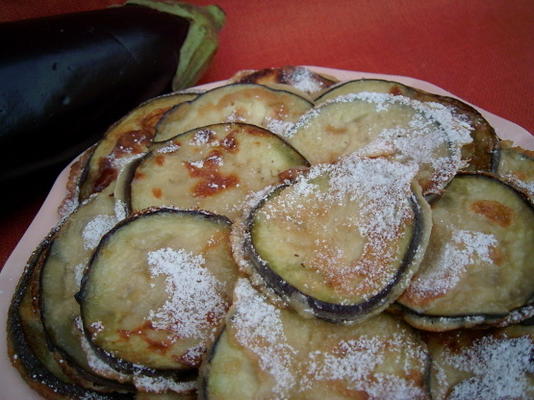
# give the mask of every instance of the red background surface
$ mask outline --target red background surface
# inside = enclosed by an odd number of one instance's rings
[[[533,0],[394,0],[269,0],[223,0],[205,1],[197,0],[189,3],[203,5],[217,3],[224,9],[227,15],[227,22],[220,36],[220,49],[201,83],[229,78],[236,70],[286,65],[314,65],[344,69],[409,76],[431,82],[474,104],[523,126],[534,133],[533,93],[534,89],[534,6]],[[110,0],[0,0],[0,21],[5,21],[100,8],[122,2]],[[0,266],[2,266],[38,210],[47,193],[43,193],[0,215]]]

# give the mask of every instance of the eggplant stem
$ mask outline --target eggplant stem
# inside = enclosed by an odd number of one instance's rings
[[[125,4],[133,4],[143,6],[184,18],[190,21],[190,25],[186,39],[180,50],[180,57],[178,67],[172,83],[173,90],[179,90],[184,88],[193,86],[205,71],[218,48],[218,38],[217,34],[224,24],[225,20],[225,13],[220,7],[213,5],[202,7],[195,6],[181,2],[160,2],[153,0],[130,0]]]

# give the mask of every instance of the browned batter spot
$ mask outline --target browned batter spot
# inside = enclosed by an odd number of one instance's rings
[[[527,180],[528,178],[527,174],[521,171],[514,171],[513,170],[512,175],[519,180]]]
[[[307,171],[309,169],[306,167],[297,167],[295,168],[291,168],[281,172],[278,175],[279,181],[283,182],[287,180],[292,181],[294,180],[303,173]]]
[[[151,113],[150,113],[141,120],[141,125],[143,129],[143,130],[148,131],[150,132],[154,130],[156,125],[162,117],[164,113],[170,109],[170,107],[166,107],[159,109],[155,110]]]
[[[118,174],[118,170],[113,164],[112,160],[110,156],[106,156],[99,160],[98,174],[93,185],[92,193],[96,193],[101,191],[109,185],[113,181],[117,178]]]
[[[162,154],[158,154],[155,158],[155,163],[160,166],[163,166],[165,162],[165,156]]]
[[[214,150],[209,153],[207,158],[202,161],[201,165],[197,165],[196,163],[186,162],[184,164],[188,171],[190,176],[196,178],[200,178],[199,182],[195,184],[192,190],[194,197],[208,197],[230,188],[234,187],[239,183],[239,179],[235,174],[225,175],[221,174],[219,170],[222,153],[218,150]]]
[[[325,127],[325,131],[332,134],[337,135],[344,134],[347,132],[347,128],[343,127],[338,128],[329,124]]]
[[[147,343],[150,351],[156,352],[161,354],[165,354],[173,344],[176,338],[176,334],[170,331],[161,329],[154,328],[151,321],[146,321],[144,324],[131,330],[123,329],[119,329],[117,332],[121,339],[128,340],[133,336],[138,336]],[[166,332],[168,333],[164,339],[151,337],[151,333],[155,336],[159,336],[159,332]]]
[[[159,197],[160,199],[162,195],[162,191],[161,188],[154,188],[153,187],[152,192],[154,196],[155,197],[159,199]]]
[[[221,145],[226,151],[231,152],[237,152],[239,149],[239,143],[236,137],[236,132],[232,131],[224,138],[221,144]]]
[[[480,200],[472,203],[470,207],[472,211],[478,214],[483,216],[502,227],[508,227],[512,223],[513,215],[513,210],[510,208],[499,202],[491,200]]]
[[[396,96],[398,95],[402,95],[402,93],[401,89],[397,86],[393,86],[389,91],[389,93]]]
[[[200,117],[213,112],[220,112],[226,108],[230,109],[238,114],[238,111],[235,106],[238,101],[256,101],[260,100],[265,103],[275,103],[280,101],[280,94],[261,87],[252,87],[250,88],[244,88],[236,92],[226,94],[221,97],[217,103],[210,103],[203,105],[197,111]]]
[[[500,249],[495,246],[491,246],[489,250],[489,255],[494,264],[499,265],[503,264],[504,259],[504,255],[503,253]]]
[[[143,172],[136,170],[134,175],[134,179],[142,179],[146,177],[146,176]]]
[[[158,109],[147,115],[138,122],[139,129],[134,129],[120,133],[116,143],[112,151],[106,156],[101,158],[99,161],[97,176],[93,185],[92,192],[100,192],[118,177],[118,170],[115,164],[114,160],[131,155],[139,154],[146,151],[151,142],[155,132],[155,126],[163,114],[168,108]]]
[[[267,137],[273,135],[269,131],[258,127],[249,125],[250,126],[244,126],[239,128],[245,130],[247,134],[258,136]]]

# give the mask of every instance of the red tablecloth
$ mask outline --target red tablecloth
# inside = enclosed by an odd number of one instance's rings
[[[202,5],[216,2],[227,12],[227,22],[220,36],[220,50],[202,82],[225,79],[240,69],[303,64],[381,73],[405,75],[429,81],[450,91],[470,102],[521,125],[534,133],[534,119],[532,95],[534,90],[534,3],[530,0],[474,0],[464,1],[442,0],[308,0],[304,1],[294,0],[221,0],[207,1],[195,0],[190,3]],[[4,21],[83,10],[100,8],[119,2],[112,0],[56,0],[49,2],[38,0],[20,0],[1,3],[0,21]],[[33,218],[44,198],[45,193],[21,204],[18,208],[0,212],[0,266],[3,264]]]

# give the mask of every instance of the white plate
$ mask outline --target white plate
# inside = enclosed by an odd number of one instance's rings
[[[41,398],[24,382],[18,373],[11,365],[7,356],[6,341],[6,324],[8,308],[12,295],[25,264],[31,253],[50,230],[59,220],[57,209],[66,194],[66,184],[68,176],[68,166],[58,177],[41,208],[7,261],[0,274],[0,372],[0,399],[12,399],[37,400]],[[363,78],[372,78],[392,80],[437,94],[458,97],[443,89],[430,83],[409,77],[341,70],[311,66],[308,67],[312,70],[333,76],[342,81]],[[493,126],[499,137],[512,140],[524,148],[534,150],[534,136],[518,125],[505,119],[474,106],[489,122]],[[222,85],[226,81],[220,81],[197,87],[200,89],[207,89]]]

